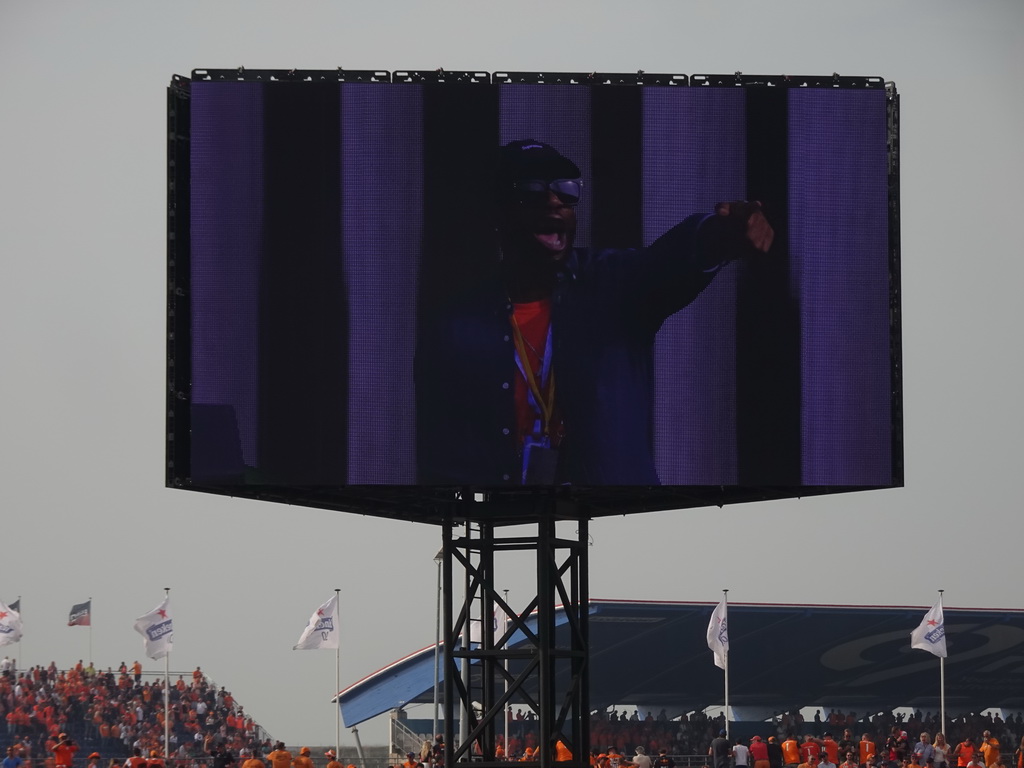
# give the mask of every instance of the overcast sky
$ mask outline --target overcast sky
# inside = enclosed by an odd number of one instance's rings
[[[438,530],[430,527],[164,489],[165,239],[165,88],[171,76],[204,67],[678,72],[877,75],[896,82],[901,95],[903,337],[906,487],[898,490],[601,520],[592,524],[591,595],[600,598],[716,601],[727,586],[731,600],[757,602],[930,605],[942,587],[947,606],[1024,608],[1020,477],[1024,408],[1021,356],[1024,208],[1024,2],[936,0],[564,2],[46,2],[2,0],[0,4],[0,463],[0,601],[22,598],[25,633],[21,662],[69,664],[88,655],[89,629],[65,627],[70,605],[93,597],[93,657],[101,668],[140,658],[154,672],[163,664],[146,660],[131,622],[171,592],[176,640],[171,669],[189,671],[200,665],[275,736],[291,744],[334,742],[334,653],[290,651],[312,611],[340,587],[343,618],[342,686],[433,641]],[[506,574],[514,606],[531,596],[530,562]],[[362,727],[364,744],[385,743],[382,723]]]

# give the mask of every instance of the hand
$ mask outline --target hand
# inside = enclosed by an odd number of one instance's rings
[[[716,215],[724,217],[743,235],[745,242],[757,250],[766,253],[771,247],[774,237],[774,232],[763,212],[760,202],[733,201],[718,203],[715,207]]]
[[[763,212],[760,202],[732,201],[716,203],[715,214],[702,222],[697,233],[697,264],[703,269],[710,269],[737,259],[767,252],[774,241],[774,232]]]

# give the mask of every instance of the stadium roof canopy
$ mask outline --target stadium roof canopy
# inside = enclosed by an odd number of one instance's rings
[[[730,702],[737,720],[762,720],[795,707],[821,706],[864,715],[906,706],[928,711],[938,711],[940,677],[938,657],[910,647],[910,632],[921,622],[927,607],[811,606],[736,603],[728,606]],[[705,636],[714,604],[592,600],[590,606],[591,709],[602,709],[614,705],[635,705],[644,711],[666,709],[670,717],[724,703],[724,674],[714,663]],[[944,609],[948,652],[945,664],[947,714],[951,715],[993,708],[1024,710],[1024,610]],[[339,693],[343,721],[350,727],[393,709],[433,701],[434,645],[392,663]],[[564,614],[560,614],[559,633],[565,632]],[[513,645],[527,642],[519,635]]]

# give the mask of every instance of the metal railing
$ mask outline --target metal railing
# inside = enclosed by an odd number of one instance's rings
[[[401,720],[396,718],[390,718],[390,755],[404,757],[409,751],[419,755],[424,739],[430,740],[430,734],[417,734]]]

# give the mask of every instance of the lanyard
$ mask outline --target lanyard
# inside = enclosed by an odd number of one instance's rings
[[[550,322],[547,333],[539,383],[527,356],[525,339],[513,312],[511,316],[516,353],[516,363],[528,386],[529,401],[541,418],[541,432],[546,438],[549,434],[555,398],[555,377],[551,368],[552,346],[552,332]],[[546,391],[542,394],[541,389],[542,385]]]

